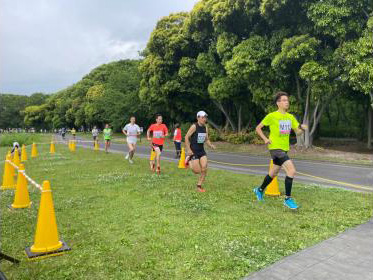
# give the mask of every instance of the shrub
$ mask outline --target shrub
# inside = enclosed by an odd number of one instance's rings
[[[40,142],[40,135],[35,134],[17,133],[10,133],[8,134],[0,134],[0,146],[6,147],[7,146],[13,146],[13,142],[17,142],[22,146],[23,144],[28,145],[33,143],[34,142]]]

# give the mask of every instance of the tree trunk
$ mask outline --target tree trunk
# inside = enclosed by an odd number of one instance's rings
[[[302,103],[303,101],[301,94],[301,90],[299,78],[297,73],[295,72],[294,76],[295,78],[296,86],[297,90],[297,94],[298,102]]]
[[[310,101],[310,97],[311,87],[310,82],[308,82],[308,86],[306,96],[305,113],[304,111],[303,123],[309,126],[309,113]],[[310,131],[308,128],[304,133],[304,141],[303,145],[306,149],[310,147],[310,142],[309,144],[310,136]]]
[[[218,108],[223,113],[226,118],[227,121],[231,127],[234,132],[236,130],[235,126],[232,121],[229,115],[221,103],[215,100],[213,100],[214,103]]]
[[[242,107],[241,103],[238,107],[238,109],[236,105],[235,105],[237,113],[237,128],[238,132],[241,132],[242,128]]]
[[[372,135],[373,125],[372,121],[373,115],[373,111],[372,106],[369,106],[368,115],[368,132],[367,147],[368,149],[372,149]]]

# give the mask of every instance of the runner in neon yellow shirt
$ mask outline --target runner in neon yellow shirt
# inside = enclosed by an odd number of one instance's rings
[[[105,143],[105,152],[108,153],[108,149],[110,148],[110,143],[112,134],[112,130],[109,126],[109,124],[106,124],[105,126],[105,130],[104,128],[103,132]]]
[[[275,97],[275,101],[278,107],[278,111],[268,114],[256,128],[256,131],[268,146],[273,161],[273,165],[260,187],[254,188],[254,192],[256,195],[258,200],[260,201],[264,200],[264,192],[266,187],[271,183],[273,179],[278,173],[283,166],[286,172],[285,185],[286,197],[284,203],[284,205],[291,209],[297,209],[298,207],[295,201],[292,199],[291,194],[293,179],[296,172],[294,165],[287,154],[290,148],[289,141],[291,130],[294,130],[297,135],[301,135],[307,128],[305,124],[300,125],[294,116],[287,112],[289,108],[289,98],[287,93],[283,92],[278,92]],[[269,139],[265,136],[262,130],[263,126],[269,126],[270,130],[270,134]]]

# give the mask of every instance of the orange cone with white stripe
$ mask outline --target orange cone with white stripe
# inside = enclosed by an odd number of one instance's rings
[[[11,189],[15,189],[15,186],[14,177],[12,173],[14,169],[10,163],[7,161],[11,161],[11,156],[8,154],[6,157],[6,161],[4,165],[4,170],[2,184],[0,188],[1,188],[1,190]]]
[[[34,240],[34,244],[30,247],[26,248],[26,253],[29,258],[34,258],[51,255],[61,254],[61,252],[66,251],[71,249],[64,242],[59,240],[56,220],[54,207],[53,202],[52,193],[49,181],[44,181],[43,183],[37,223],[35,236]]]
[[[281,194],[279,190],[278,181],[277,177],[278,176],[274,177],[272,181],[267,187],[265,191],[265,195],[272,196],[280,196]],[[273,164],[273,160],[271,160],[270,165],[270,169],[272,168]]]
[[[31,203],[27,186],[27,181],[25,176],[23,172],[24,172],[25,169],[23,164],[20,164],[18,172],[17,182],[15,195],[13,204],[10,206],[13,208],[19,209],[20,208],[29,208],[31,205]]]
[[[26,147],[23,143],[21,153],[21,162],[23,162],[27,161],[27,156]]]

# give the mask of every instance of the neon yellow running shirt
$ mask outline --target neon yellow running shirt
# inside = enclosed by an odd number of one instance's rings
[[[272,143],[268,145],[268,150],[280,149],[288,152],[290,148],[289,141],[291,129],[295,130],[299,125],[298,121],[296,119],[292,114],[288,113],[283,114],[277,111],[268,114],[262,121],[262,125],[269,126],[270,130],[270,134],[269,138]]]
[[[112,129],[108,128],[105,128],[103,131],[105,141],[106,140],[110,140],[111,138]]]

